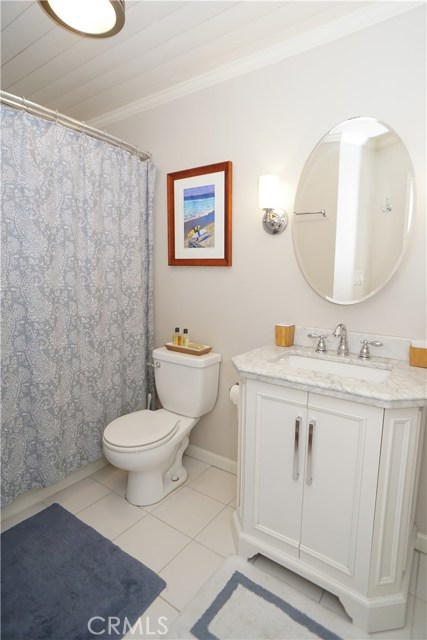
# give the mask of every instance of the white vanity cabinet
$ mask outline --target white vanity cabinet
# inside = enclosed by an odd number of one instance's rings
[[[370,632],[403,626],[415,531],[413,524],[421,435],[421,412],[420,408],[387,409],[257,380],[244,379],[241,388],[239,482],[239,501],[235,524],[238,552],[248,558],[258,552],[284,565],[338,595],[355,624]]]

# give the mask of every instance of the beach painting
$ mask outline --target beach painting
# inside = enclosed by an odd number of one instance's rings
[[[200,186],[187,188],[183,190],[184,200],[184,246],[190,248],[215,247],[215,184],[208,184]]]
[[[231,266],[231,235],[232,231],[231,218],[231,162],[225,162],[167,174],[168,234],[168,264],[188,266]]]

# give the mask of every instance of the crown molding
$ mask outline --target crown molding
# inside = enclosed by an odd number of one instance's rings
[[[425,5],[425,1],[413,0],[400,1],[389,0],[378,2],[354,13],[286,41],[277,44],[218,68],[132,102],[126,105],[89,120],[90,125],[100,128],[196,92],[288,58],[362,30],[411,10]]]

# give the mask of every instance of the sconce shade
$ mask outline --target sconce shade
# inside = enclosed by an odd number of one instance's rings
[[[259,209],[273,209],[278,206],[279,192],[279,177],[276,175],[263,175],[259,177],[259,188],[258,193]]]
[[[98,38],[108,37],[114,35],[120,31],[124,25],[125,19],[125,11],[124,0],[39,0],[42,7],[51,18],[63,27],[75,33],[86,36]]]

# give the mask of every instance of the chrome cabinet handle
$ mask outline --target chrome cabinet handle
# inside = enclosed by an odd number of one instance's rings
[[[306,484],[311,486],[312,482],[312,457],[313,437],[313,433],[316,422],[313,418],[309,423],[308,447],[307,459],[306,476]]]
[[[293,479],[298,481],[299,475],[298,463],[299,447],[299,434],[301,423],[302,417],[297,417],[295,421],[295,425],[294,448],[293,471]]]

